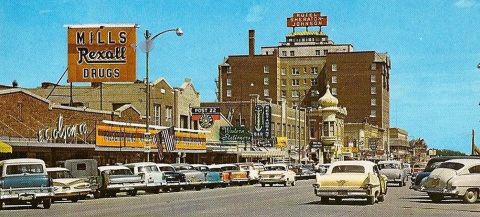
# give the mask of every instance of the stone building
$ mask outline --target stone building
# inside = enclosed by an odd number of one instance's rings
[[[398,128],[389,128],[389,147],[392,159],[400,160],[404,162],[411,162],[411,152],[410,154],[411,148],[408,139],[408,133],[406,130]]]

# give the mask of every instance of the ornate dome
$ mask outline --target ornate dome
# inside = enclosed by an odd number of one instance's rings
[[[338,99],[332,95],[330,91],[330,87],[328,83],[327,86],[325,94],[320,98],[319,97],[319,102],[320,104],[323,108],[328,107],[336,107],[338,104]]]

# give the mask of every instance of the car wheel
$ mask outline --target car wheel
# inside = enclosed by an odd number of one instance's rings
[[[284,183],[284,187],[287,187],[288,183],[288,181],[285,181]]]
[[[367,198],[367,205],[374,205],[375,204],[375,200],[376,200],[375,196],[371,196]]]
[[[463,201],[466,203],[475,203],[477,201],[478,197],[478,191],[475,189],[468,189],[465,194],[463,198]]]
[[[329,197],[321,197],[320,200],[321,198],[321,203],[324,204],[328,204],[329,202]]]
[[[72,200],[71,201],[75,203],[78,202],[79,198],[78,197],[74,197],[70,199]]]
[[[43,202],[43,208],[45,209],[49,209],[51,207],[52,201],[50,198],[46,198],[48,199],[44,199]]]
[[[4,202],[2,201],[0,201],[0,210],[3,210],[4,204]]]
[[[127,193],[131,196],[136,196],[138,192],[136,191],[138,190],[134,190]]]
[[[265,183],[261,183],[261,186],[264,187],[265,187]]]
[[[37,200],[33,200],[29,203],[31,204],[31,208],[35,208],[34,209],[38,207],[39,202]]]
[[[177,187],[173,189],[173,191],[178,192],[180,192],[180,187]]]
[[[296,182],[294,180],[291,184],[291,186],[295,186]]]
[[[335,197],[335,203],[337,203],[337,204],[342,202],[342,198],[338,197]]]
[[[379,201],[377,202],[384,202],[385,198],[385,195],[383,194],[379,196],[378,196],[377,200]]]
[[[270,187],[274,186],[272,185],[274,184],[269,184]]]
[[[196,191],[200,191],[202,188],[202,186],[196,186],[195,189]]]
[[[443,200],[443,196],[442,194],[434,193],[428,193],[429,198],[435,203],[438,203],[442,201]]]

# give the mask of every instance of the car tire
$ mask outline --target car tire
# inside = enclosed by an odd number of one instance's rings
[[[475,203],[477,201],[478,197],[478,191],[475,189],[468,189],[463,197],[463,201],[466,203]]]
[[[320,197],[320,202],[323,204],[328,204],[329,202],[329,197]]]
[[[0,210],[3,210],[4,206],[4,202],[0,200]]]
[[[379,196],[378,196],[377,200],[379,201],[377,202],[384,202],[385,198],[385,195],[383,194]]]
[[[268,185],[271,187],[274,185],[272,183]]]
[[[291,184],[291,186],[295,186],[296,182],[294,180]]]
[[[128,192],[128,195],[132,196],[136,196],[138,192],[136,191],[138,190],[135,190]]]
[[[261,186],[264,187],[265,187],[265,183],[261,183]]]
[[[37,200],[33,200],[29,203],[31,204],[31,208],[35,209],[36,207],[37,209],[39,202]]]
[[[287,182],[289,181],[286,181],[283,183],[285,188],[286,187],[287,187],[289,183]]]
[[[74,197],[70,199],[72,200],[71,201],[74,203],[78,202],[79,198],[80,197]]]
[[[43,207],[44,209],[48,209],[50,208],[52,204],[52,200],[49,198],[45,199],[44,199],[42,203],[43,203]]]
[[[433,201],[432,202],[436,203],[440,203],[444,198],[442,194],[434,193],[428,193],[429,198]]]
[[[342,198],[340,197],[335,197],[335,203],[339,204],[340,203],[342,202]]]
[[[367,205],[374,205],[376,200],[375,196],[371,196],[367,198]]]
[[[202,190],[202,186],[196,186],[193,188],[197,191],[201,191]]]

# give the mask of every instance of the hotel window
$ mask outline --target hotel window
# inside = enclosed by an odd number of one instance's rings
[[[376,88],[377,87],[373,86],[371,88],[371,94],[376,94]]]
[[[371,70],[376,70],[377,66],[376,68],[376,63],[372,63],[371,66]]]
[[[286,79],[282,79],[281,82],[281,84],[282,86],[286,86],[287,82]]]
[[[154,104],[154,124],[157,125],[161,125],[161,105],[159,104]]]
[[[290,51],[290,56],[295,56],[295,52],[294,51]]]
[[[282,68],[281,71],[281,75],[286,75],[286,68]]]
[[[337,71],[337,64],[332,64],[331,67],[332,67],[332,71]]]
[[[335,84],[337,83],[337,76],[332,76],[332,83]]]
[[[232,95],[232,90],[228,90],[230,89],[226,90],[226,95],[227,97],[231,97]]]
[[[299,86],[299,80],[297,79],[292,79],[292,86]]]
[[[230,74],[232,73],[231,68],[229,65],[227,68],[227,73]]]
[[[376,106],[376,100],[377,99],[373,98],[371,100],[371,106]]]
[[[295,91],[292,91],[292,97],[298,98],[299,96],[299,92],[297,90],[293,90]]]
[[[292,75],[299,75],[300,74],[298,69],[294,67],[292,69]]]
[[[172,126],[173,124],[172,119],[173,121],[172,117],[173,119],[173,110],[171,106],[167,106],[165,112],[166,110],[166,125],[168,126]]]
[[[334,122],[332,121],[327,121],[323,123],[323,136],[330,137],[336,136],[335,135],[335,131],[334,127],[335,129]]]
[[[286,97],[286,91],[284,90],[281,91],[281,96],[284,97]]]
[[[311,84],[312,86],[316,86],[317,84],[317,79],[311,79]]]
[[[371,82],[374,83],[376,82],[376,75],[371,75]]]
[[[232,80],[229,78],[227,78],[226,83],[227,86],[232,86]]]
[[[270,66],[266,65],[264,67],[264,73],[269,73],[269,67]]]
[[[315,50],[315,52],[316,56],[320,56],[321,55],[320,50]]]
[[[318,68],[316,67],[311,67],[311,73],[315,75],[318,74]]]
[[[287,51],[282,51],[282,56],[287,56]]]
[[[371,117],[376,117],[376,110],[371,110],[370,118]]]
[[[337,88],[333,87],[332,86],[331,93],[332,91],[332,95],[337,95]]]
[[[269,96],[269,89],[264,89],[264,96]]]
[[[264,85],[269,85],[269,79],[270,78],[266,77],[264,79]]]

